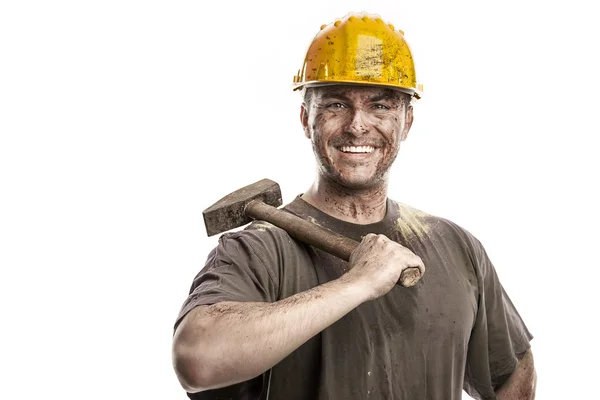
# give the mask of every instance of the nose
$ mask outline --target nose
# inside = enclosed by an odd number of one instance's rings
[[[366,134],[369,130],[366,121],[365,116],[361,109],[356,108],[351,112],[350,117],[351,118],[347,127],[346,126],[346,131],[349,133],[357,136]]]

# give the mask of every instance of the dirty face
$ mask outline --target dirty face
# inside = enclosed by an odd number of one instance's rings
[[[407,95],[393,89],[371,86],[334,85],[310,88],[309,99],[301,108],[301,119],[306,136],[311,140],[321,178],[325,178],[350,189],[364,189],[376,186],[386,181],[389,170],[398,153],[402,141],[406,139],[412,122],[412,108],[407,100]]]

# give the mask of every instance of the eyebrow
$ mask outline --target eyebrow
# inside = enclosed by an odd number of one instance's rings
[[[374,102],[375,102],[383,100],[398,100],[399,98],[396,93],[389,91],[386,92],[380,95],[375,96],[369,99],[369,101]]]
[[[334,99],[349,100],[349,98],[342,93],[344,92],[337,92],[334,91],[330,92],[325,92],[321,97],[324,99]]]
[[[390,90],[378,95],[369,98],[369,102],[377,102],[383,100],[400,100],[396,93]],[[350,99],[341,91],[340,92],[334,91],[327,91],[322,95],[322,99],[337,99],[347,101]]]

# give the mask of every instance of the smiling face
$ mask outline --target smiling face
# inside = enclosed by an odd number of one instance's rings
[[[401,141],[405,140],[412,123],[412,108],[409,103],[407,95],[399,91],[383,87],[369,86],[335,85],[310,88],[301,110],[301,120],[307,137],[311,139],[318,166],[320,177],[350,189],[367,189],[386,182],[389,170],[398,153]]]

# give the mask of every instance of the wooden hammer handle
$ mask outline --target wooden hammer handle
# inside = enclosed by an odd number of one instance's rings
[[[251,218],[268,222],[284,230],[294,238],[308,244],[318,248],[348,262],[351,254],[359,244],[357,241],[310,222],[304,220],[297,216],[266,204],[258,200],[254,200],[249,202],[245,209],[246,215]],[[414,286],[422,276],[418,267],[410,267],[403,270],[398,283],[404,287],[409,287]]]

